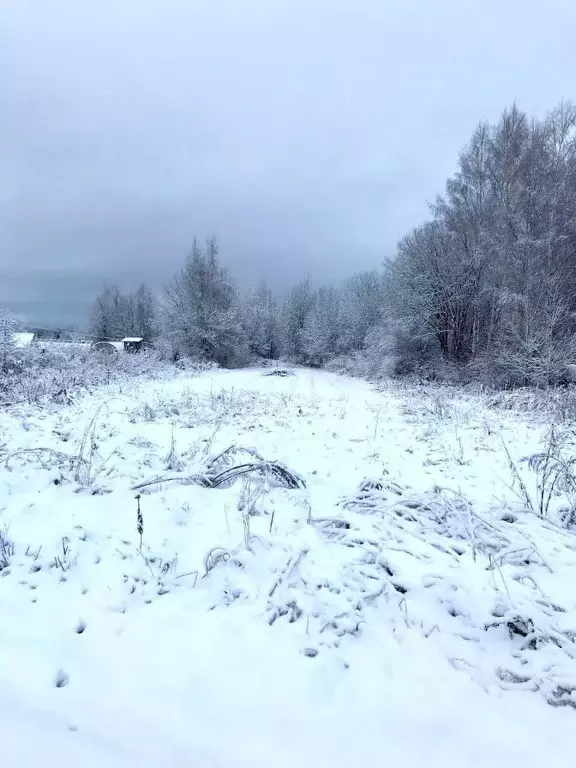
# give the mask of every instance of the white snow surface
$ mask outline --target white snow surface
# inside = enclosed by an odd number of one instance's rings
[[[104,389],[65,408],[16,407],[0,415],[0,612],[0,765],[11,768],[45,765],[119,768],[159,766],[208,768],[353,765],[526,767],[570,762],[576,702],[576,535],[526,510],[512,478],[505,446],[532,494],[536,480],[520,459],[540,449],[547,427],[534,416],[491,408],[479,395],[444,396],[390,384],[377,391],[366,383],[322,372],[295,369],[285,376],[270,376],[270,370],[250,369]],[[285,488],[271,471],[243,475],[217,488],[198,485],[189,476],[211,476],[231,465],[257,462],[259,457],[280,463],[305,481],[306,488]],[[137,485],[157,478],[171,479],[141,488],[142,546],[137,528]]]
[[[12,335],[13,344],[18,348],[26,347],[33,341],[34,337],[34,333],[28,332],[17,332]]]

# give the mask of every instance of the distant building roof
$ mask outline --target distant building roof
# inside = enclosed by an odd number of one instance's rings
[[[138,337],[126,337],[122,339],[122,343],[133,343],[142,342],[144,338]]]
[[[35,334],[32,332],[17,332],[12,335],[13,342],[15,346],[19,348],[24,347],[28,345],[33,341]]]

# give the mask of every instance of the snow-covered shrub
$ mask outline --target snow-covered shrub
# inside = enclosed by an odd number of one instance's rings
[[[501,409],[525,414],[529,413],[536,414],[544,421],[550,424],[559,424],[576,421],[576,388],[571,387],[549,387],[544,389],[528,388],[521,388],[496,392],[487,401],[488,407],[497,410]]]
[[[440,351],[434,339],[426,336],[421,336],[400,329],[396,331],[394,345],[395,360],[394,375],[405,376],[416,375],[427,380],[434,380],[442,377],[439,372],[442,367]]]
[[[326,366],[329,370],[344,374],[363,377],[375,381],[393,376],[396,360],[393,348],[393,338],[387,323],[380,322],[368,331],[360,348],[350,350],[331,359]]]
[[[114,354],[104,354],[92,351],[88,345],[59,343],[49,344],[33,343],[26,347],[12,350],[9,364],[0,373],[0,405],[49,402],[62,404],[70,402],[79,391],[91,391],[97,387],[134,378],[164,378],[172,376],[184,369],[195,371],[203,367],[196,361],[186,359],[179,361],[177,366],[168,362],[154,350],[145,351],[135,355],[122,353]]]
[[[512,486],[516,492],[521,503],[528,510],[542,517],[550,517],[557,523],[566,528],[576,527],[576,459],[574,455],[574,448],[576,444],[576,436],[573,429],[552,427],[541,450],[525,458],[519,463],[513,460],[507,448],[505,447],[512,479]]]
[[[476,380],[497,388],[510,389],[526,387],[536,387],[542,389],[561,384],[565,385],[571,382],[569,366],[576,358],[576,339],[571,329],[567,333],[550,338],[546,333],[536,333],[528,340],[507,337],[497,344],[491,354],[480,355],[467,365],[469,375]]]
[[[389,353],[381,357],[373,355],[371,350],[363,349],[365,350],[358,350],[336,357],[328,362],[325,366],[326,369],[335,373],[352,376],[365,378],[369,380],[376,381],[386,378],[392,375],[394,370],[394,359]]]

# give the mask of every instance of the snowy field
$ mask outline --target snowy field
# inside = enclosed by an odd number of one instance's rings
[[[390,384],[379,391],[360,381],[301,369],[279,377],[264,369],[204,374],[101,390],[66,407],[19,406],[0,414],[0,765],[12,768],[35,766],[252,768],[355,765],[528,767],[571,762],[576,699],[576,540],[567,519],[573,507],[571,485],[558,476],[569,463],[573,436],[568,424],[559,425],[552,451],[545,414],[502,408],[502,403],[450,390],[412,389]],[[543,450],[546,458],[525,460]]]

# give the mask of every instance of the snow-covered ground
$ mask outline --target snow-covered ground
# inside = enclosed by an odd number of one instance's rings
[[[443,766],[537,766],[572,759],[571,726],[576,715],[576,535],[557,524],[571,489],[553,496],[546,518],[526,511],[527,496],[538,509],[537,472],[521,460],[546,444],[547,426],[538,416],[493,408],[479,396],[387,386],[378,392],[362,381],[299,369],[288,376],[269,376],[270,370],[246,370],[132,385],[132,391],[105,389],[66,408],[18,407],[0,415],[0,765],[10,768],[45,765],[119,768],[156,766],[213,768],[377,764]],[[570,432],[563,426],[562,444],[570,446]],[[241,465],[247,473],[238,475],[229,468]]]

